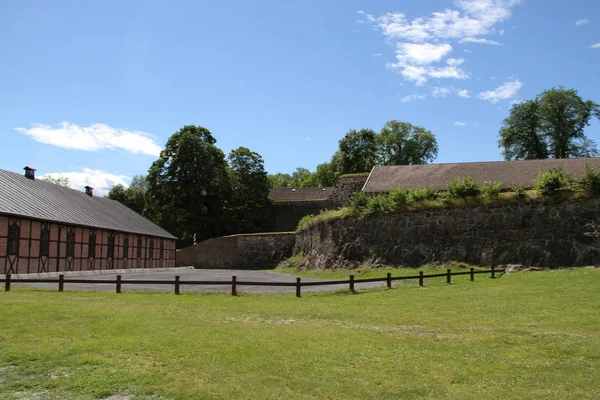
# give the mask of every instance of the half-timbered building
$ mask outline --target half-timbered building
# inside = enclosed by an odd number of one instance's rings
[[[80,271],[114,269],[174,267],[175,263],[175,242],[177,238],[147,219],[116,201],[93,195],[93,188],[88,187],[82,192],[35,178],[35,170],[26,166],[24,175],[0,169],[0,274],[35,273],[63,271]]]

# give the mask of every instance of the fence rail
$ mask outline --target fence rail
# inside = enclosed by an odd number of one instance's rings
[[[446,283],[452,284],[452,276],[470,275],[470,280],[474,281],[475,274],[491,274],[492,279],[496,278],[496,274],[505,272],[504,268],[498,269],[493,267],[488,270],[477,270],[471,269],[465,272],[452,272],[449,268],[446,273],[425,274],[421,270],[418,275],[392,277],[389,272],[384,278],[373,278],[355,279],[354,275],[350,275],[348,280],[338,280],[303,282],[298,277],[295,282],[238,281],[236,276],[232,276],[232,280],[226,281],[204,280],[181,280],[181,276],[175,276],[175,280],[151,280],[135,279],[123,280],[121,275],[117,275],[115,279],[92,279],[66,278],[62,274],[57,278],[12,278],[10,273],[4,278],[0,278],[0,283],[4,282],[5,292],[10,291],[12,283],[58,283],[58,291],[63,292],[66,284],[114,284],[116,293],[121,293],[122,286],[131,284],[140,285],[148,284],[157,285],[174,285],[174,294],[180,294],[180,287],[186,285],[212,285],[231,286],[231,295],[237,296],[237,286],[269,286],[296,287],[296,297],[301,297],[301,287],[347,284],[350,291],[355,291],[355,285],[360,283],[385,282],[387,287],[391,289],[393,281],[408,280],[418,280],[419,286],[424,287],[424,279],[446,277]]]

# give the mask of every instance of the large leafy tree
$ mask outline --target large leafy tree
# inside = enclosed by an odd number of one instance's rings
[[[364,128],[359,130],[351,129],[339,142],[339,149],[337,155],[338,159],[337,162],[340,174],[345,174],[369,171],[376,164],[377,156],[377,147],[376,134],[373,130]]]
[[[170,137],[159,158],[151,165],[147,179],[148,187],[146,198],[147,202],[147,214],[167,230],[180,238],[189,241],[195,233],[199,239],[218,236],[224,232],[223,214],[229,200],[231,191],[229,184],[227,164],[224,153],[215,146],[216,141],[208,129],[199,126],[187,125]]]
[[[529,100],[512,106],[509,117],[504,120],[500,133],[501,138],[498,144],[504,148],[503,155],[506,160],[523,159],[543,159],[549,157],[548,144],[545,135],[542,134],[542,129],[539,116],[539,102],[535,100]]]
[[[503,148],[504,159],[560,158],[581,157],[598,155],[595,143],[586,137],[584,130],[589,124],[592,117],[600,118],[600,106],[591,100],[584,101],[578,94],[577,90],[560,87],[544,91],[534,99],[515,105],[511,108],[509,117],[505,119],[499,133],[500,134],[499,147]]]
[[[262,157],[257,153],[243,147],[231,151],[228,157],[230,171],[229,174],[232,193],[227,212],[229,217],[228,226],[229,230],[236,233],[248,233],[260,231],[270,214],[271,203],[268,197],[270,188]]]
[[[145,215],[146,201],[145,197],[148,188],[148,184],[146,176],[140,175],[135,175],[132,179],[132,181],[128,187],[121,184],[118,184],[111,188],[108,194],[108,198],[119,202],[140,214]]]
[[[377,138],[378,146],[378,159],[380,165],[404,165],[425,164],[432,161],[437,157],[438,151],[437,141],[434,135],[428,130],[420,126],[416,126],[406,122],[391,120],[385,124]]]

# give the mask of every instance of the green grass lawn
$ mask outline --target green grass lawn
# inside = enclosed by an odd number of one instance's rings
[[[300,300],[290,295],[243,295],[237,298],[225,295],[132,293],[39,291],[16,286],[8,293],[0,292],[0,399],[100,399],[115,395],[129,395],[133,399],[341,399],[348,398],[371,399],[600,399],[600,269],[571,270],[507,274],[494,280],[479,275],[474,283],[462,280],[450,286],[436,280],[424,288],[405,286],[391,290],[379,289],[352,295],[342,292],[305,295]]]

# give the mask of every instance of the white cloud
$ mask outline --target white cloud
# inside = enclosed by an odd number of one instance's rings
[[[452,87],[447,86],[445,87],[434,87],[432,90],[432,95],[435,97],[445,97],[451,94],[454,90]]]
[[[312,138],[309,136],[308,135],[305,139],[306,141],[310,141]]]
[[[457,66],[463,64],[466,60],[463,58],[448,58],[446,61],[447,64],[451,66]]]
[[[462,90],[458,90],[457,95],[464,98],[470,98],[471,96],[471,92],[469,90],[465,89],[460,89]]]
[[[465,79],[470,75],[459,66],[466,60],[459,58],[450,58],[446,60],[448,67],[437,67],[433,64],[442,62],[454,50],[450,42],[471,43],[500,44],[495,41],[481,36],[504,33],[503,31],[495,29],[495,25],[510,17],[512,7],[520,2],[520,0],[455,0],[457,9],[448,9],[438,12],[434,12],[428,16],[409,19],[402,13],[386,13],[377,17],[358,10],[362,23],[368,23],[383,34],[386,40],[395,50],[396,62],[387,64],[388,68],[397,70],[405,79],[423,86],[430,78],[443,79]]]
[[[464,126],[468,124],[466,122],[458,121],[457,121],[453,123],[455,124],[453,125],[458,126]]]
[[[500,45],[502,44],[496,41],[484,38],[465,38],[460,40],[460,43],[468,43],[485,44],[496,45]]]
[[[597,43],[592,45],[591,44],[590,48],[600,48],[600,42]]]
[[[379,57],[385,55],[382,53],[375,53],[377,54],[373,54],[372,57],[374,58]]]
[[[577,26],[581,26],[586,25],[591,21],[588,19],[581,19],[575,22],[576,27]]]
[[[414,94],[403,97],[401,100],[403,102],[408,102],[416,100],[422,100],[426,99],[426,97],[425,95],[417,94]]]
[[[66,122],[61,122],[56,127],[40,124],[36,124],[30,128],[16,128],[15,130],[31,137],[35,140],[39,142],[69,149],[87,151],[95,151],[103,149],[120,149],[135,154],[140,153],[154,156],[158,156],[162,150],[151,135],[140,131],[130,131],[111,127],[105,124],[99,123],[81,127],[77,125]]]
[[[410,64],[426,65],[431,63],[438,62],[449,53],[452,51],[452,46],[448,44],[436,44],[426,43],[422,44],[404,43],[400,43],[397,45],[396,56],[398,60]]]
[[[516,78],[512,78],[512,79],[505,82],[494,90],[487,91],[479,93],[478,97],[483,100],[489,101],[494,104],[501,100],[506,100],[514,97],[522,86],[522,82]]]
[[[68,178],[70,187],[77,190],[83,191],[85,186],[93,187],[95,196],[105,196],[111,188],[119,183],[127,187],[132,178],[130,178],[124,175],[117,175],[106,172],[102,170],[95,170],[83,167],[81,172],[55,172],[44,174],[39,178],[50,177],[56,178],[60,176]]]

